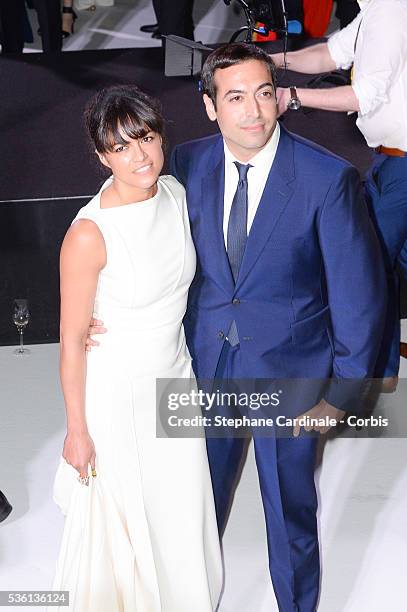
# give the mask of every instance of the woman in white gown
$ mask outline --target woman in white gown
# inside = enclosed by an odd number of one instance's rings
[[[182,323],[186,307],[188,289],[195,272],[195,253],[191,238],[184,189],[172,176],[159,176],[163,163],[162,137],[163,123],[158,104],[133,86],[118,86],[101,91],[89,106],[85,117],[100,161],[113,173],[98,194],[79,212],[66,235],[61,251],[61,378],[67,413],[67,432],[54,486],[54,498],[66,515],[64,533],[52,589],[70,591],[70,605],[59,609],[77,612],[210,612],[217,608],[222,578],[219,541],[204,437],[200,439],[168,439],[156,437],[156,378],[186,378],[193,376]],[[85,346],[90,317],[102,318],[108,330],[97,349],[85,355]]]

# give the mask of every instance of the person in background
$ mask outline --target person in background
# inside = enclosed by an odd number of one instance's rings
[[[157,20],[157,24],[145,25],[140,28],[141,32],[151,33],[154,38],[159,38],[163,35],[167,35],[172,34],[193,40],[194,36],[193,11],[194,0],[179,0],[175,3],[170,3],[165,0],[153,0],[153,5]]]
[[[24,35],[23,31],[25,4],[24,0],[0,0],[0,20],[2,32],[2,53],[22,52],[24,47]],[[32,0],[32,4],[37,11],[39,27],[41,33],[43,52],[61,51],[62,46],[61,13],[61,8],[59,0]]]
[[[396,268],[397,264],[407,278],[407,28],[407,0],[366,0],[359,2],[362,10],[347,27],[331,36],[329,41],[286,54],[289,70],[307,74],[329,72],[339,68],[349,68],[353,65],[352,84],[328,89],[279,88],[277,94],[280,115],[290,108],[297,110],[302,106],[332,111],[358,112],[357,125],[373,152],[373,160],[366,181],[366,195],[385,259],[388,282],[388,303],[385,328],[382,345],[376,367],[375,376],[383,378],[383,390],[390,392],[397,387],[400,356],[399,284]],[[271,56],[279,68],[284,66],[284,58],[282,52]]]
[[[1,37],[2,53],[18,53],[23,51],[24,43],[23,29],[24,9],[24,0],[0,0],[0,23]]]
[[[60,0],[33,0],[33,5],[37,12],[38,18],[39,28],[41,32],[42,45],[44,53],[45,52],[61,51],[62,47],[61,7]]]
[[[62,7],[62,37],[65,38],[69,37],[70,35],[74,33],[74,24],[77,18],[77,16],[73,8],[73,0],[64,0]]]

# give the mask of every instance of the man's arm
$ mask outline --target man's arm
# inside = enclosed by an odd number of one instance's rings
[[[348,166],[339,171],[333,181],[320,212],[318,227],[319,240],[324,264],[327,292],[332,324],[334,352],[333,373],[336,378],[364,379],[372,376],[381,340],[385,313],[387,289],[383,260],[379,244],[362,195],[360,180],[356,169]]]
[[[292,71],[309,74],[317,74],[326,72],[330,72],[336,69],[336,65],[330,54],[327,43],[320,43],[292,52],[288,52],[286,55],[287,68]],[[281,69],[285,68],[284,57],[283,52],[270,55],[276,66]]]
[[[349,68],[354,60],[355,45],[355,41],[358,35],[361,19],[360,13],[347,27],[333,34],[327,42],[315,44],[293,52],[286,53],[287,69],[301,73],[312,74],[330,72],[338,68]],[[285,68],[284,53],[271,54],[271,56],[277,68]]]
[[[405,67],[407,44],[406,24],[407,20],[407,9],[403,3],[388,0],[390,2],[374,4],[364,18],[363,39],[358,50],[357,67],[354,81],[351,86],[316,90],[298,89],[298,96],[304,106],[333,111],[358,111],[362,116],[372,112],[381,105],[386,104],[389,99],[389,92],[393,83],[399,79],[401,72]],[[337,68],[350,68],[354,59],[356,42],[362,17],[361,12],[348,27],[334,34],[325,45],[325,51],[332,59],[332,64]],[[307,48],[297,52],[287,54],[290,64],[288,68],[302,72],[310,72],[303,60],[307,57]],[[279,88],[277,95],[279,102],[279,114],[285,112],[289,98],[289,90]],[[321,53],[316,44],[315,49],[316,57]],[[277,59],[281,65],[281,54],[276,54]]]
[[[346,112],[349,111],[360,111],[359,102],[351,85],[324,89],[311,89],[297,88],[297,94],[302,106],[312,108],[330,111]],[[291,97],[290,88],[277,88],[277,92],[278,116],[282,115],[287,109],[287,105]]]
[[[286,53],[287,67],[291,70],[298,72],[311,74],[329,72],[339,68],[348,68],[353,64],[355,49],[355,43],[359,30],[361,17],[359,14],[347,27],[331,36],[327,42],[307,47],[298,51]],[[360,111],[359,98],[351,85],[326,89],[297,89],[298,96],[303,106],[322,110],[343,112],[352,111]],[[287,110],[287,104],[291,97],[289,88],[278,88],[277,93],[279,116]],[[272,57],[280,68],[284,66],[284,55],[280,53]]]
[[[314,108],[323,110],[343,112],[356,111],[360,111],[359,102],[351,85],[324,89],[313,89],[297,88],[297,94],[299,99],[304,107]],[[331,55],[329,48],[328,43],[321,43],[294,52],[290,52],[286,54],[288,68],[293,71],[312,74],[317,73],[329,72],[336,69],[337,65]],[[290,88],[277,88],[277,100],[279,117],[287,110],[287,105],[291,97]],[[284,53],[279,53],[271,56],[278,68],[284,67]]]
[[[297,94],[302,106],[312,108],[330,111],[347,112],[360,110],[359,102],[351,85],[325,89],[313,89],[297,88]],[[293,71],[310,74],[328,72],[335,70],[337,66],[330,53],[328,43],[322,43],[293,52],[290,52],[286,54],[288,68]],[[277,94],[278,112],[279,116],[286,112],[288,103],[291,98],[290,88],[277,88],[276,96]],[[284,56],[281,52],[272,56],[279,68],[284,67]]]
[[[315,420],[328,418],[340,421],[348,410],[358,411],[365,388],[365,380],[373,375],[373,371],[382,336],[387,294],[384,267],[379,245],[364,202],[362,198],[359,178],[355,168],[347,167],[342,170],[332,184],[320,214],[318,232],[324,265],[333,336],[332,340],[334,352],[333,369],[333,378],[324,398],[315,406],[299,417],[293,431],[295,438],[300,432],[299,420],[304,414]],[[331,427],[323,425],[304,426],[305,431],[314,430],[325,434]]]

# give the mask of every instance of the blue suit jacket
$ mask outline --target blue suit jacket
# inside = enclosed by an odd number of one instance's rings
[[[309,378],[362,378],[371,376],[381,339],[385,308],[385,278],[380,249],[362,197],[358,172],[349,163],[315,144],[282,129],[275,159],[247,240],[247,245],[236,285],[231,274],[223,236],[224,158],[222,136],[216,135],[176,146],[171,160],[172,172],[185,187],[193,239],[197,253],[197,271],[189,293],[188,307],[184,323],[195,372],[200,379],[214,376],[222,345],[232,320],[237,322],[244,376],[260,378],[278,377]]]

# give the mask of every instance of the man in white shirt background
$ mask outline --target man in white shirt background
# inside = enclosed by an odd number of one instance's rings
[[[375,154],[366,181],[366,196],[381,244],[387,269],[389,290],[387,317],[382,347],[377,364],[375,376],[385,377],[388,391],[395,387],[399,368],[400,348],[399,302],[398,279],[395,269],[398,264],[407,279],[407,0],[365,0],[359,2],[362,10],[347,27],[331,36],[329,41],[286,54],[287,67],[292,71],[311,74],[329,72],[338,68],[352,68],[352,83],[348,85],[325,89],[279,88],[277,93],[280,116],[289,108],[296,110],[302,106],[330,111],[358,112],[357,125]],[[281,52],[272,56],[278,67],[284,67],[284,57]]]

